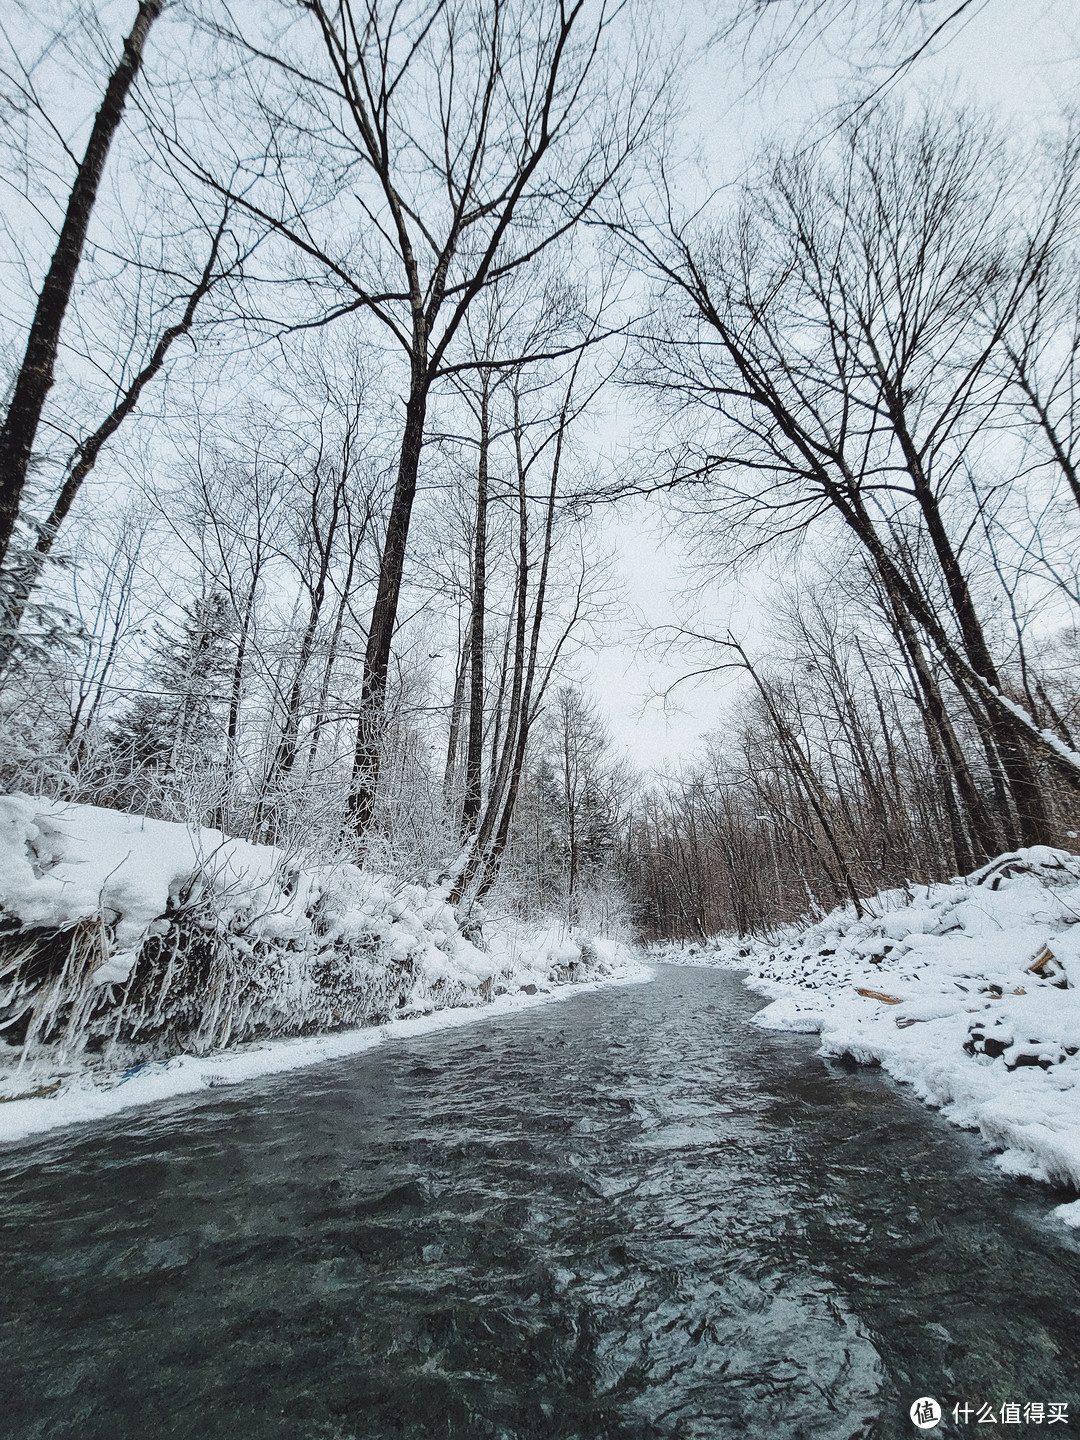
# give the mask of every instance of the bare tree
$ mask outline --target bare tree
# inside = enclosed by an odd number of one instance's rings
[[[429,398],[439,380],[477,365],[453,348],[476,297],[533,265],[541,255],[565,241],[612,187],[656,125],[662,76],[645,83],[649,57],[627,40],[621,8],[596,0],[556,6],[537,0],[513,0],[493,6],[474,0],[419,0],[407,6],[370,2],[358,10],[316,2],[273,51],[246,35],[230,34],[256,67],[267,67],[276,88],[275,143],[280,156],[288,144],[306,169],[294,174],[291,157],[268,171],[263,159],[226,182],[189,153],[185,163],[200,177],[272,228],[323,273],[327,303],[308,325],[364,311],[402,352],[408,373],[396,482],[385,526],[378,587],[369,625],[360,716],[349,804],[352,826],[362,836],[371,819],[379,768],[379,727],[401,590]],[[312,165],[326,165],[332,194],[313,193]],[[517,360],[507,355],[482,362],[490,369]],[[311,43],[313,24],[321,50],[321,63]]]
[[[278,732],[263,779],[252,828],[265,839],[273,841],[276,831],[275,817],[288,805],[290,780],[300,752],[303,706],[311,668],[333,596],[335,579],[345,567],[326,651],[326,661],[314,710],[311,743],[317,744],[320,714],[324,713],[344,617],[359,577],[357,562],[372,524],[374,494],[363,461],[364,444],[360,424],[361,395],[331,397],[338,412],[319,417],[316,443],[302,448],[296,459],[285,463],[291,520],[282,536],[286,547],[281,556],[292,569],[306,610],[300,621],[299,640],[290,647],[291,675],[275,706]]]
[[[162,11],[164,0],[140,0],[135,22],[124,43],[122,56],[111,74],[71,189],[53,257],[41,288],[22,359],[0,432],[0,566],[5,559],[19,514],[20,503],[45,402],[52,387],[62,324],[69,304],[108,153],[119,128],[130,90],[140,68],[148,32]]]
[[[597,589],[596,563],[582,551],[576,558],[562,614],[551,615],[559,521],[563,518],[562,490],[572,426],[587,410],[603,378],[590,389],[581,385],[584,351],[580,351],[567,373],[540,385],[520,374],[511,379],[516,561],[512,639],[508,636],[509,679],[506,687],[504,716],[500,686],[499,750],[474,838],[454,890],[455,898],[482,896],[495,880],[510,834],[526,761],[530,733],[567,643],[590,613],[590,595]],[[546,466],[547,476],[535,506],[530,503],[530,487],[537,484]],[[545,648],[545,622],[551,622],[554,633]]]
[[[1041,234],[1014,247],[1002,167],[991,136],[960,116],[928,117],[906,128],[887,115],[849,126],[835,158],[811,159],[805,151],[777,159],[767,180],[752,192],[735,235],[692,243],[679,236],[667,258],[650,246],[672,292],[690,305],[695,327],[689,342],[672,332],[651,348],[643,377],[721,420],[720,448],[702,448],[678,475],[721,491],[727,521],[752,520],[773,536],[795,536],[826,514],[840,519],[865,549],[890,598],[917,623],[961,690],[975,698],[1008,785],[1008,805],[1025,843],[1046,842],[1051,832],[1033,756],[1074,784],[1080,764],[1013,699],[988,639],[962,555],[971,530],[956,483],[970,471],[1002,392],[991,359],[1044,261]],[[923,536],[918,569],[908,566],[896,543],[907,532]]]
[[[997,360],[1002,374],[1011,384],[1013,398],[1028,423],[1035,466],[1050,468],[1063,480],[1073,504],[1080,508],[1080,455],[1077,436],[1080,400],[1080,249],[1077,244],[1077,218],[1080,195],[1077,184],[1080,134],[1074,122],[1053,148],[1049,162],[1035,168],[1031,210],[1042,220],[1041,265],[1006,326]]]
[[[146,388],[161,374],[177,342],[191,335],[200,305],[213,290],[237,275],[247,256],[234,248],[227,230],[229,212],[226,206],[217,224],[209,228],[207,259],[185,295],[180,296],[180,314],[153,336],[148,355],[129,378],[122,379],[117,397],[107,415],[77,443],[64,465],[63,477],[46,518],[31,522],[37,536],[30,549],[0,575],[4,610],[0,639],[0,677],[22,641],[19,632],[30,595],[41,579],[62,525],[104,450],[135,411]],[[175,311],[175,303],[166,300],[163,309]],[[221,250],[227,244],[232,252],[226,259]],[[124,336],[120,344],[131,344],[131,337]]]

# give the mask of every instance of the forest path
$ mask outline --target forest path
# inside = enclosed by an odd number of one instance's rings
[[[972,1423],[916,1433],[906,1409],[921,1394],[946,1402],[1069,1401],[1073,1425],[1080,1396],[1079,1248],[1045,1225],[1046,1194],[995,1174],[978,1140],[954,1130],[876,1072],[823,1066],[811,1038],[770,1033],[746,1024],[760,1002],[725,972],[659,967],[653,983],[605,990],[525,1013],[383,1047],[356,1057],[31,1141],[0,1153],[0,1435],[91,1440],[448,1437],[579,1437],[833,1437],[976,1433]],[[979,1435],[1028,1433],[1027,1427],[981,1425]]]

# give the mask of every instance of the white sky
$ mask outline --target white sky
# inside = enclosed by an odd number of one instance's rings
[[[680,593],[686,588],[685,558],[677,542],[665,537],[661,501],[651,501],[625,513],[603,517],[604,533],[612,547],[635,619],[611,633],[582,678],[595,688],[614,740],[640,768],[672,769],[691,757],[730,701],[733,682],[720,676],[680,686],[666,704],[661,696],[690,664],[663,658],[645,635],[676,620]],[[970,100],[997,111],[1011,127],[1034,130],[1080,100],[1080,9],[1075,0],[992,0],[935,55],[919,60],[897,90],[918,95],[945,85],[960,102]],[[773,82],[748,91],[749,81],[729,52],[717,48],[687,74],[688,133],[698,135],[703,167],[712,183],[735,181],[762,139],[804,124],[859,79],[844,59],[822,47],[782,65]],[[705,612],[721,628],[752,635],[762,600],[768,598],[769,578],[764,575],[719,578]]]

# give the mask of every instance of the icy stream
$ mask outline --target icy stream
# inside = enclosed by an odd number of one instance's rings
[[[594,1440],[837,1437],[1044,1434],[1022,1425],[953,1424],[952,1404],[1069,1402],[1069,1434],[1080,1422],[1080,1246],[1048,1221],[1045,1191],[995,1174],[976,1139],[952,1129],[875,1071],[824,1067],[810,1038],[763,1031],[745,1023],[760,1003],[726,972],[662,968],[653,983],[586,994],[543,1009],[386,1046],[346,1060],[147,1109],[0,1151],[0,1435],[70,1440],[391,1440]],[[939,1429],[916,1432],[906,1413],[913,1398],[928,1394],[947,1407]]]

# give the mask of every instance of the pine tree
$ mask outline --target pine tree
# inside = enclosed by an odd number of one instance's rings
[[[235,614],[226,594],[215,589],[198,596],[184,609],[181,623],[174,631],[157,624],[155,646],[145,674],[145,687],[126,711],[115,721],[108,738],[130,769],[151,769],[166,773],[194,766],[200,768],[223,757],[228,681],[235,651]]]

